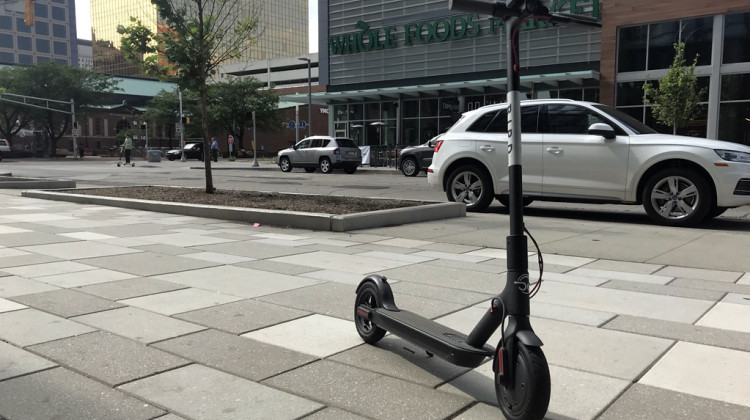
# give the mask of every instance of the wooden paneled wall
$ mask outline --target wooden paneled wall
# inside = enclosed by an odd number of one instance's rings
[[[682,1],[672,0],[602,0],[601,64],[600,69],[600,101],[605,104],[614,105],[616,65],[617,29],[621,26],[628,26],[640,24],[727,13],[750,11],[750,0],[686,0]]]

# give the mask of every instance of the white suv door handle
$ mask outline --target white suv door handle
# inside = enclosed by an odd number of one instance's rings
[[[487,145],[483,145],[479,147],[481,150],[489,152],[494,151],[495,148],[493,146]]]
[[[550,148],[546,148],[546,151],[551,153],[554,154],[561,154],[563,151],[564,150],[557,147],[548,147]]]

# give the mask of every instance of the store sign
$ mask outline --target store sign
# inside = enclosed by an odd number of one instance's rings
[[[407,46],[472,38],[482,35],[494,35],[503,32],[504,20],[491,18],[482,22],[478,14],[473,14],[466,16],[459,16],[415,23],[406,24],[400,27],[371,28],[366,22],[358,21],[354,26],[359,31],[330,36],[328,40],[330,53],[334,55],[351,54],[397,48],[401,46]],[[550,12],[559,12],[590,15],[601,20],[599,0],[554,0],[550,6]],[[548,23],[531,19],[524,23],[521,29],[528,30],[538,29],[553,26]]]

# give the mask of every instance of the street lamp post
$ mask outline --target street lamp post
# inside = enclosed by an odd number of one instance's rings
[[[180,119],[179,125],[180,129],[180,135],[181,151],[182,149],[181,156],[181,162],[186,162],[185,148],[184,135],[184,129],[185,129],[183,121],[183,107],[181,90],[178,86],[179,111]]]
[[[312,129],[312,124],[311,89],[311,58],[299,58],[299,60],[307,62],[308,66],[308,123],[307,127],[309,136],[313,136]]]

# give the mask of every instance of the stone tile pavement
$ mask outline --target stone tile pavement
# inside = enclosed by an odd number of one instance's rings
[[[380,273],[392,281],[397,304],[467,333],[482,314],[490,296],[504,284],[505,251],[455,236],[455,242],[416,235],[419,226],[338,233],[285,229],[174,215],[21,198],[16,191],[0,191],[0,419],[365,419],[475,419],[502,418],[495,400],[490,362],[470,371],[429,356],[398,337],[388,335],[376,346],[362,344],[352,322],[355,286],[366,273]],[[567,252],[558,244],[546,257],[546,281],[532,304],[532,324],[542,339],[551,370],[552,395],[548,419],[749,419],[750,413],[750,263],[746,247],[738,249],[729,270],[701,267],[663,264],[657,256],[630,262]],[[684,258],[692,258],[700,251],[693,245]],[[622,239],[638,241],[632,233]]]

